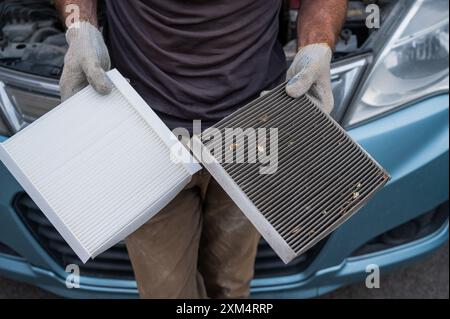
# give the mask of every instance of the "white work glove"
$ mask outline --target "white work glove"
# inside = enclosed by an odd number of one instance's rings
[[[288,95],[294,98],[298,98],[305,94],[315,103],[327,113],[331,112],[334,105],[334,101],[331,83],[330,66],[332,55],[332,51],[328,45],[324,43],[308,45],[300,49],[296,55],[294,60],[287,73],[287,78],[288,82],[286,87],[286,91]]]
[[[66,37],[69,47],[65,57],[65,63],[60,82],[60,92],[63,101],[67,99],[88,85],[91,84],[97,92],[103,95],[109,94],[112,88],[112,84],[105,72],[109,70],[111,66],[109,54],[106,45],[100,32],[97,28],[88,22],[80,22],[79,25],[75,24],[67,30]]]

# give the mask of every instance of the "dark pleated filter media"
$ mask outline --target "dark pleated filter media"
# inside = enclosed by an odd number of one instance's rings
[[[264,96],[259,98],[240,109],[198,136],[194,136],[191,148],[195,156],[220,184],[285,263],[302,254],[339,227],[362,207],[379,190],[390,180],[387,172],[338,125],[330,116],[326,114],[306,96],[294,100],[286,94],[283,84]]]

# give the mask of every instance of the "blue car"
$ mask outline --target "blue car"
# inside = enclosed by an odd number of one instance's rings
[[[319,296],[351,283],[364,281],[374,265],[379,267],[382,282],[385,273],[425,258],[448,241],[449,215],[449,10],[447,0],[384,0],[367,7],[364,1],[350,1],[348,15],[332,65],[332,76],[335,99],[334,118],[391,174],[392,180],[372,200],[341,227],[306,253],[285,266],[263,240],[260,244],[255,266],[255,277],[252,283],[252,296],[256,298],[307,298]],[[0,275],[32,284],[61,296],[73,298],[134,298],[139,296],[125,246],[120,243],[84,266],[35,204],[1,163],[0,166]],[[25,1],[0,1],[0,142],[5,140],[59,103],[58,78],[61,73],[66,46],[63,29],[49,0],[35,0],[31,6]],[[295,52],[295,1],[286,1],[280,16],[280,41],[284,44],[288,63]],[[69,289],[66,285],[66,266],[77,263],[80,268],[80,287]],[[104,4],[100,2],[100,16]]]

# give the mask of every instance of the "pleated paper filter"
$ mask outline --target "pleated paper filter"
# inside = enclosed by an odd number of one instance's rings
[[[83,262],[99,254],[126,237],[163,208],[190,180],[192,175],[201,168],[198,163],[186,160],[191,155],[122,76],[115,69],[107,73],[114,85],[112,93],[107,96],[100,96],[89,86],[0,145],[0,157],[2,161]]]
[[[285,83],[271,92],[245,106],[194,138],[193,153],[241,209],[283,261],[287,263],[305,252],[340,226],[362,207],[389,179],[388,173],[335,122],[306,96],[294,100],[285,93]],[[248,155],[253,152],[269,161],[250,161]],[[276,131],[276,138],[270,133]],[[266,141],[277,141],[272,144]]]

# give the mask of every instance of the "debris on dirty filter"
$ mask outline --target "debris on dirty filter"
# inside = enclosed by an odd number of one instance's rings
[[[295,227],[291,232],[291,234],[296,234],[300,232],[301,231],[301,227],[299,226]]]
[[[260,118],[259,116],[259,121],[263,123],[265,123],[269,120],[269,116],[266,114],[262,115]]]

